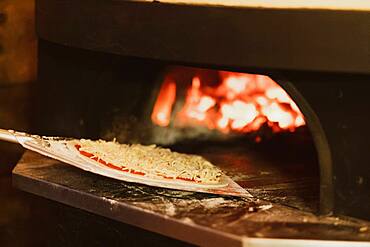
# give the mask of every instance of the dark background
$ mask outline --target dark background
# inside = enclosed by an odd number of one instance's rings
[[[9,129],[14,129],[26,131],[29,129],[30,110],[31,90],[36,77],[36,50],[37,44],[34,29],[34,0],[7,0],[0,2],[0,117],[0,128]],[[19,145],[0,142],[0,246],[22,246],[39,244],[43,234],[36,234],[29,229],[35,229],[37,220],[33,218],[33,214],[27,196],[23,193],[12,188],[11,183],[11,171],[21,156],[24,150]]]

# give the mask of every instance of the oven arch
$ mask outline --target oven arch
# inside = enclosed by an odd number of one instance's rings
[[[301,111],[305,117],[306,123],[310,131],[311,136],[314,142],[319,163],[320,181],[320,214],[332,214],[334,209],[334,197],[333,174],[333,166],[331,152],[329,144],[321,123],[319,118],[308,102],[300,92],[294,85],[293,83],[288,80],[282,78],[278,76],[269,76],[284,89],[298,106]]]

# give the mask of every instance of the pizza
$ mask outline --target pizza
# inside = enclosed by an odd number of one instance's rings
[[[193,155],[174,152],[167,148],[159,147],[155,145],[125,144],[121,144],[115,141],[93,140],[82,139],[71,143],[81,157],[86,158],[106,167],[130,175],[144,177],[160,180],[168,180],[200,184],[217,185],[222,185],[222,171],[216,167],[211,163],[202,157],[197,155]]]

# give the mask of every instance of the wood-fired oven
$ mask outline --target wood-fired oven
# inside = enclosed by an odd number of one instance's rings
[[[174,191],[127,184],[90,174],[28,152],[24,156],[13,172],[14,185],[23,190],[78,208],[106,217],[194,244],[222,246],[275,243],[285,245],[296,239],[294,244],[305,244],[309,241],[334,240],[369,241],[370,199],[370,167],[369,148],[370,104],[367,97],[370,91],[370,8],[333,9],[329,7],[289,8],[246,6],[241,3],[178,3],[155,1],[37,0],[36,23],[39,40],[38,73],[33,109],[32,132],[49,135],[112,139],[132,143],[154,143],[184,152],[201,154],[218,165],[237,182],[254,196],[251,200]]]

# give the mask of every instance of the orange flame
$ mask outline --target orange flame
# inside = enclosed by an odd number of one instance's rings
[[[219,74],[221,78],[221,82],[216,86],[210,86],[204,85],[198,76],[193,77],[192,82],[187,91],[184,103],[180,111],[175,116],[175,122],[183,126],[192,126],[197,125],[204,126],[210,129],[217,129],[226,133],[232,131],[245,133],[255,131],[265,124],[271,127],[273,131],[277,132],[286,130],[293,131],[300,126],[305,125],[304,117],[298,107],[285,91],[275,82],[270,78],[266,76],[241,73],[226,72],[222,71]],[[176,91],[176,86],[165,82],[162,87],[155,105],[152,117],[153,122],[161,126],[168,126],[170,121],[172,105],[174,104]]]
[[[172,108],[176,98],[176,84],[171,81],[167,81],[162,84],[162,85],[157,99],[152,112],[151,118],[154,123],[160,126],[165,127],[169,125],[170,121],[171,114]]]

